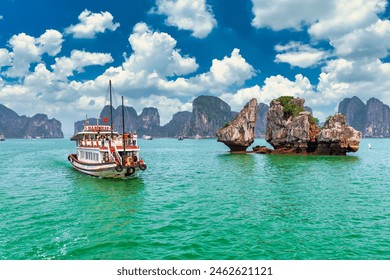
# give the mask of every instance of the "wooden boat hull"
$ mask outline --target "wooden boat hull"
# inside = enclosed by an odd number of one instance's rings
[[[131,177],[135,175],[141,168],[138,166],[118,167],[116,163],[112,162],[100,163],[88,163],[82,162],[78,160],[75,154],[71,154],[67,157],[69,161],[76,170],[82,173],[92,176],[103,178],[119,178],[126,179]]]

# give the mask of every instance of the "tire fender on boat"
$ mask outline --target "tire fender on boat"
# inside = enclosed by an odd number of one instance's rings
[[[139,167],[142,171],[146,170],[147,167],[146,164],[142,163],[142,165],[141,163]]]
[[[123,170],[123,169],[122,165],[119,164],[115,166],[115,170],[118,172],[122,172]]]
[[[127,167],[127,171],[125,175],[126,176],[130,176],[135,173],[135,168],[133,167],[129,167],[128,169]]]

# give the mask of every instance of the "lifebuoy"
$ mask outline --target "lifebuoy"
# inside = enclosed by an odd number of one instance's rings
[[[135,168],[133,167],[129,167],[131,168],[127,168],[127,172],[126,172],[125,176],[130,176],[135,173]]]
[[[142,163],[144,164],[140,164],[139,168],[143,171],[146,170],[147,167],[146,164]]]
[[[122,165],[119,164],[115,166],[115,170],[118,172],[122,172],[123,170],[123,169]]]

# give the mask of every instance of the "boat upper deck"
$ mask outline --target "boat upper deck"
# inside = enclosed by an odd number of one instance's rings
[[[71,140],[76,141],[82,139],[91,138],[95,138],[104,136],[111,135],[111,128],[110,126],[102,125],[85,125],[83,129],[83,131],[76,133],[73,137],[72,135]],[[113,135],[118,136],[118,132],[112,132]]]
[[[106,150],[110,147],[115,147],[119,150],[123,150],[123,144],[127,150],[139,151],[139,147],[137,143],[137,133],[131,133],[125,134],[123,140],[123,135],[116,132],[111,133],[110,126],[96,125],[92,125],[90,126],[84,126],[83,131],[79,132],[70,139],[77,142],[77,147],[88,148],[98,148],[101,150]]]

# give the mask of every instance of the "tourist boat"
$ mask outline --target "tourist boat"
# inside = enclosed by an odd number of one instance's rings
[[[153,137],[149,135],[144,135],[141,137],[145,140],[153,140]]]
[[[139,156],[140,149],[136,133],[125,133],[123,97],[122,98],[122,134],[113,131],[112,118],[112,87],[111,80],[109,84],[110,98],[110,119],[111,125],[89,125],[87,121],[82,131],[75,134],[70,140],[76,141],[76,153],[68,155],[68,159],[75,169],[83,173],[94,176],[104,178],[128,178],[134,175],[137,171],[142,170],[144,171],[147,167],[145,163]],[[104,121],[109,121],[105,119]]]
[[[178,139],[179,140],[183,140],[185,138],[182,136],[178,136],[177,140]]]
[[[0,141],[5,141],[5,137],[4,134],[0,134]]]

